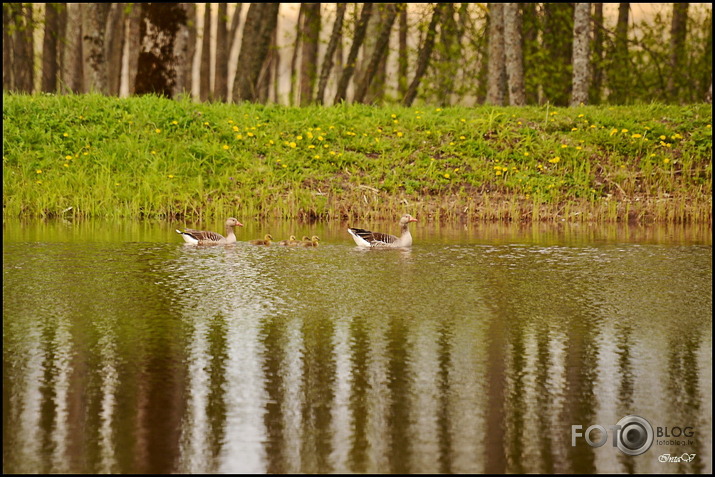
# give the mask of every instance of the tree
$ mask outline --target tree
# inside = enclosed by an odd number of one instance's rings
[[[398,44],[398,95],[403,97],[406,92],[408,84],[407,81],[407,76],[409,61],[407,43],[408,30],[407,13],[407,6],[399,11]]]
[[[61,66],[61,84],[63,92],[69,92],[80,93],[84,91],[84,72],[82,30],[82,10],[86,4],[66,4],[67,12],[67,22],[63,62]]]
[[[184,11],[187,21],[179,23],[174,44],[175,81],[174,82],[171,95],[176,98],[182,95],[187,95],[191,96],[193,69],[193,61],[196,49],[196,8],[195,4],[185,3],[180,3],[179,8]]]
[[[410,107],[416,97],[418,88],[422,78],[427,70],[434,45],[436,34],[436,29],[442,13],[446,7],[446,4],[438,3],[434,7],[432,17],[429,24],[424,42],[418,53],[417,60],[417,66],[415,75],[407,90],[402,102],[403,106]]]
[[[85,88],[89,92],[96,92],[108,95],[108,71],[105,47],[105,38],[107,18],[111,5],[104,3],[86,3],[84,7],[84,14],[82,18],[84,75]]]
[[[176,92],[177,71],[185,66],[177,63],[176,50],[177,34],[187,23],[187,11],[181,4],[173,3],[147,3],[141,4],[142,16],[140,23],[140,34],[142,45],[137,64],[137,69],[135,89],[136,94],[154,93],[172,98]]]
[[[59,68],[59,38],[58,34],[60,30],[60,10],[65,8],[61,4],[51,3],[47,3],[45,9],[45,22],[42,55],[42,75],[41,90],[44,92],[52,92],[56,91]]]
[[[206,101],[210,98],[211,94],[210,77],[211,71],[210,67],[211,63],[211,3],[205,3],[204,14],[204,18],[202,38],[202,43],[200,67],[199,78],[199,83],[200,87],[199,96],[200,101]]]
[[[320,3],[306,3],[301,6],[304,10],[303,21],[301,30],[302,44],[300,71],[300,105],[305,106],[309,104],[313,101],[313,91],[317,75],[318,53],[319,39],[321,24]]]
[[[670,52],[669,65],[670,69],[668,77],[667,94],[671,100],[676,100],[678,95],[678,91],[681,85],[679,80],[686,76],[681,73],[683,61],[685,57],[685,44],[687,32],[687,24],[689,3],[674,3],[670,34]]]
[[[293,46],[293,51],[290,64],[290,79],[289,104],[292,106],[295,100],[295,94],[296,82],[298,78],[297,71],[297,63],[301,40],[301,28],[306,4],[301,3],[296,24],[295,40]]]
[[[486,103],[499,106],[504,104],[505,97],[506,73],[505,62],[504,39],[503,4],[497,3],[488,3],[488,10],[489,14],[488,19],[489,24],[488,37],[488,63],[487,94]]]
[[[354,97],[354,102],[363,102],[369,86],[374,77],[380,63],[385,56],[392,27],[396,18],[398,8],[404,8],[404,3],[398,6],[392,3],[386,5],[386,14],[379,31],[370,60],[356,89]]]
[[[228,96],[228,63],[230,44],[228,33],[228,3],[219,3],[218,6],[216,44],[216,50],[214,74],[214,84],[213,95],[214,99],[225,102]]]
[[[125,30],[124,26],[125,8],[125,4],[121,3],[111,3],[107,17],[105,31],[105,53],[107,73],[107,93],[111,95],[119,95],[121,81],[122,63],[125,39],[124,34]]]
[[[574,31],[572,63],[573,65],[573,80],[571,106],[575,106],[588,103],[589,83],[590,78],[589,73],[590,10],[590,3],[576,3],[574,14]]]
[[[541,19],[535,3],[521,3],[522,23],[522,49],[524,60],[524,67],[525,99],[527,104],[539,104],[540,97],[541,77],[539,73],[543,55],[539,39],[541,27]]]
[[[614,45],[609,63],[608,74],[609,102],[617,104],[621,104],[625,102],[627,98],[627,91],[630,84],[630,69],[629,64],[628,41],[629,3],[619,3],[618,17],[615,34]]]
[[[355,70],[355,65],[359,49],[364,40],[367,27],[372,11],[373,3],[364,3],[360,17],[356,26],[352,44],[346,62],[346,64],[338,83],[337,90],[333,103],[337,104],[343,101],[346,97],[348,84]]]
[[[513,106],[521,106],[525,105],[524,70],[523,64],[523,60],[521,30],[521,18],[519,14],[519,6],[515,3],[504,3],[503,8],[504,34],[505,58],[509,97],[509,104]]]
[[[234,102],[247,101],[254,101],[257,97],[257,84],[261,70],[269,50],[274,30],[277,24],[278,14],[280,4],[274,3],[251,3],[247,14],[240,51],[237,62],[237,71],[234,82],[232,98]]]
[[[141,46],[141,29],[142,9],[139,3],[133,3],[128,5],[127,12],[127,64],[128,92],[131,96],[135,93],[139,58]]]
[[[13,5],[9,3],[3,3],[2,7],[3,9],[3,89],[8,91],[13,89],[13,79],[12,75],[13,69],[13,50],[11,29],[13,12]]]
[[[324,58],[319,79],[319,84],[316,99],[319,104],[324,104],[325,91],[327,86],[328,79],[333,66],[335,53],[339,44],[342,40],[342,32],[347,3],[337,3],[336,16],[331,34]]]
[[[34,74],[33,53],[34,49],[33,32],[34,28],[33,19],[32,4],[13,3],[8,6],[9,22],[12,35],[11,43],[12,47],[12,75],[11,88],[18,91],[30,93],[33,91],[34,79]],[[6,7],[4,3],[3,7],[4,11]]]
[[[589,91],[589,104],[599,104],[601,100],[601,93],[603,78],[603,47],[604,37],[603,33],[604,29],[603,22],[603,3],[594,3],[593,28],[593,52],[590,64],[591,66],[591,79]]]

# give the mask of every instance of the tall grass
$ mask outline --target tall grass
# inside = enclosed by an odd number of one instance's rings
[[[232,216],[264,218],[338,219],[357,218],[389,219],[406,212],[441,220],[493,221],[712,222],[712,112],[709,105],[667,106],[657,104],[617,107],[488,107],[466,108],[341,106],[293,108],[253,104],[229,105],[173,101],[151,96],[122,99],[97,96],[3,95],[3,211],[9,216],[44,216],[202,218]]]

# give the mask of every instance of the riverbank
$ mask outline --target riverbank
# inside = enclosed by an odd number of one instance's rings
[[[53,216],[187,219],[198,220],[221,217],[302,219],[306,220],[391,219],[405,212],[436,220],[712,223],[712,110],[710,105],[669,106],[656,104],[631,106],[560,108],[549,107],[453,108],[348,105],[333,107],[293,108],[252,104],[234,105],[182,102],[147,96],[123,99],[93,95],[69,96],[3,94],[3,216],[49,217]]]

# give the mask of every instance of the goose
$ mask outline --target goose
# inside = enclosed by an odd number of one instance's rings
[[[191,229],[187,229],[183,232],[176,230],[177,233],[181,235],[185,242],[194,245],[209,245],[232,244],[236,242],[236,237],[234,231],[234,226],[242,226],[244,225],[234,218],[228,218],[225,223],[225,237],[215,232],[209,231],[202,231]]]
[[[399,247],[410,247],[412,244],[412,237],[408,227],[409,222],[417,222],[417,219],[408,214],[402,216],[399,222],[401,229],[401,234],[399,237],[392,235],[382,233],[372,232],[364,229],[354,228],[348,228],[348,231],[354,240],[357,246],[365,248],[376,247],[388,247],[392,248]]]
[[[266,234],[262,240],[261,239],[251,240],[249,243],[253,245],[261,245],[268,246],[270,245],[273,238],[270,234]]]
[[[289,239],[279,242],[279,245],[286,246],[295,246],[299,243],[294,235],[290,235]]]
[[[309,239],[305,236],[304,235],[303,240],[301,243],[302,246],[307,247],[317,247],[318,245],[319,237],[318,237],[314,235]]]

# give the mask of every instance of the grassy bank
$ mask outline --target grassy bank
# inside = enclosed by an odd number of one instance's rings
[[[146,97],[123,99],[96,96],[3,95],[3,208],[5,216],[43,216],[204,218],[208,217],[337,219],[350,218],[392,218],[405,212],[445,220],[509,220],[712,222],[712,111],[710,105],[668,106],[656,104],[638,106],[558,108],[551,107],[495,108],[375,107],[359,105],[298,108],[256,105],[199,104]]]

